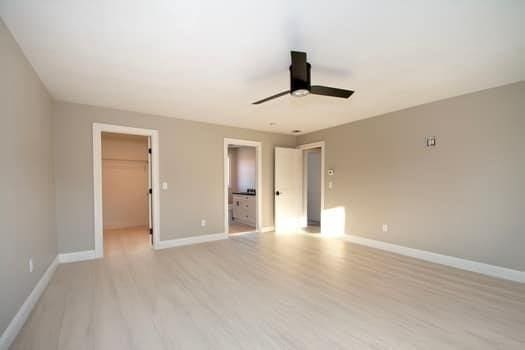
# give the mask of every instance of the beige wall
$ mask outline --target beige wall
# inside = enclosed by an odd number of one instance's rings
[[[148,183],[149,172],[148,161],[148,138],[143,136],[102,133],[102,151],[103,167],[102,171],[103,205],[103,223],[104,229],[110,229],[134,227],[147,227],[149,222]]]
[[[520,246],[524,243],[521,215],[525,210],[523,202],[524,193],[525,161],[521,135],[524,128],[524,82],[449,99],[300,136],[297,143],[294,137],[74,104],[58,102],[54,105],[55,148],[57,185],[57,210],[62,213],[58,220],[59,250],[65,252],[93,249],[91,130],[93,121],[157,129],[160,133],[160,164],[161,180],[169,182],[169,191],[161,191],[161,240],[223,231],[222,146],[224,137],[263,141],[263,226],[273,226],[273,146],[289,146],[322,140],[326,141],[326,169],[334,168],[335,176],[325,178],[335,184],[331,191],[325,185],[327,208],[343,207],[346,218],[346,232],[406,246],[517,269],[524,269],[525,264]],[[427,135],[437,135],[439,145],[434,149],[425,149],[424,142]],[[200,218],[205,218],[209,224],[204,229],[200,227]],[[380,230],[383,223],[389,224],[389,231],[384,233]]]
[[[365,237],[453,256],[525,271],[525,145],[523,141],[525,133],[525,81],[424,105],[324,130],[298,137],[299,144],[324,140],[326,144],[326,170],[335,169],[333,177],[326,176],[326,181],[333,181],[333,189],[328,189],[325,182],[326,208],[343,207],[346,217],[346,232]],[[425,149],[425,136],[437,135],[437,148]],[[382,223],[390,225],[387,233],[382,232]]]
[[[2,21],[0,19],[0,109],[2,134],[0,138],[3,152],[1,165],[0,198],[0,282],[0,334],[3,332],[56,255],[57,251],[57,240],[54,219],[54,192],[51,144],[51,98]],[[34,271],[29,273],[29,257],[33,257]]]
[[[236,167],[237,173],[236,177],[237,183],[237,190],[240,192],[245,192],[248,188],[252,189],[256,188],[256,148],[252,147],[242,146],[237,149],[237,156],[236,160],[237,162]]]
[[[160,148],[160,181],[167,181],[170,188],[166,191],[160,190],[160,210],[161,240],[173,239],[195,235],[219,233],[224,232],[224,209],[223,151],[224,138],[246,139],[262,142],[262,174],[263,226],[273,226],[273,155],[275,146],[295,146],[295,137],[175,119],[69,103],[57,102],[54,106],[54,141],[56,184],[57,184],[56,198],[58,217],[59,252],[70,252],[94,249],[93,222],[92,123],[98,122],[155,129],[159,130]],[[203,218],[207,220],[207,227],[201,227],[199,221]]]

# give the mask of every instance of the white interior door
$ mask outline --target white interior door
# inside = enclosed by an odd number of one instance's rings
[[[274,190],[275,208],[275,231],[279,233],[296,231],[301,228],[303,220],[303,151],[298,149],[275,147],[275,186]]]
[[[151,137],[148,137],[148,220],[149,232],[152,246],[154,241],[153,236],[153,213],[152,209],[153,205],[153,201],[152,180],[152,154]]]

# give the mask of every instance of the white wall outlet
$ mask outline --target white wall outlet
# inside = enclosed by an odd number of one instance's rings
[[[31,257],[29,260],[29,272],[32,273],[34,268],[33,264],[33,260]]]
[[[387,224],[383,224],[382,227],[382,231],[384,232],[388,232],[388,225]]]
[[[206,221],[207,220],[203,219],[201,221],[201,227],[205,227],[206,225]]]
[[[166,182],[162,182],[162,188],[163,190],[167,190],[168,188],[168,183]]]
[[[333,185],[332,181],[329,181],[328,184],[328,188],[331,189],[332,189]]]

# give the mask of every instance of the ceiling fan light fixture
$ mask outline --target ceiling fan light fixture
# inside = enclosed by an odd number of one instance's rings
[[[291,94],[296,97],[303,97],[309,94],[310,92],[309,90],[305,89],[299,89],[292,91],[292,93]]]
[[[303,97],[310,94],[342,98],[348,99],[355,91],[317,85],[312,85],[310,77],[311,67],[310,63],[307,62],[307,56],[305,52],[291,51],[291,64],[289,68],[290,74],[290,89],[254,102],[252,104],[256,105],[290,94],[295,97]]]

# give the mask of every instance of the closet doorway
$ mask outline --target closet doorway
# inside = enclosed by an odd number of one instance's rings
[[[149,156],[149,137],[145,136],[103,132],[102,137],[102,186],[104,245],[107,253],[117,253],[122,250],[122,245],[139,249],[150,246],[152,222],[151,213],[150,179],[151,175]]]
[[[157,247],[159,239],[159,222],[158,149],[158,131],[114,125],[94,123],[93,128],[94,212],[95,257],[102,257],[106,254],[118,254],[123,252],[124,248],[128,251],[139,251]]]

